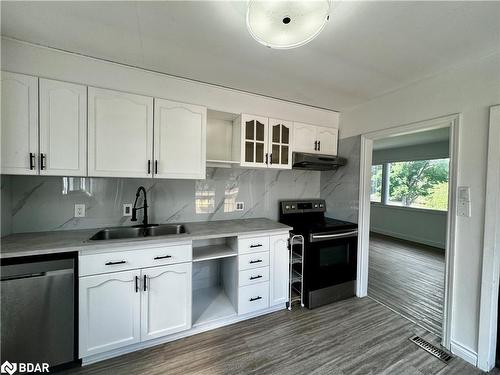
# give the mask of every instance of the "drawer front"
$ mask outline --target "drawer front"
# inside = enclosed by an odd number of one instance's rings
[[[257,268],[269,266],[269,252],[260,252],[256,253],[244,254],[238,256],[239,270],[244,270]]]
[[[262,237],[257,237],[238,239],[238,249],[240,254],[245,253],[268,251],[270,247],[269,242],[269,236],[260,236]]]
[[[256,284],[269,281],[269,267],[261,267],[247,270],[243,270],[239,272],[239,286],[253,285]]]
[[[142,250],[140,250],[142,257],[142,261],[143,263],[141,267],[147,267],[159,265],[164,265],[188,262],[192,260],[192,245],[174,245],[172,246],[167,246]]]
[[[238,313],[240,315],[267,308],[269,307],[269,285],[268,281],[263,283],[256,284],[254,285],[246,286],[239,288],[239,294]]]
[[[186,244],[184,245],[178,245],[141,249],[141,248],[124,251],[119,251],[99,254],[85,255],[79,257],[79,275],[82,276],[106,273],[162,265],[186,262],[192,261],[192,249],[191,245]]]

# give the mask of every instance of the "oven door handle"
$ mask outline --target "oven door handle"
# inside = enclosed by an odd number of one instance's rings
[[[332,239],[341,238],[350,237],[354,236],[358,234],[358,230],[353,230],[355,231],[350,231],[350,232],[333,234],[317,235],[311,235],[311,240],[321,240]]]

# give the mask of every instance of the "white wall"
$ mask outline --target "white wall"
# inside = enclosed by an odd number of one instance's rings
[[[239,91],[180,78],[70,53],[22,42],[7,38],[2,38],[2,44],[1,69],[8,71],[100,87],[107,88],[206,106],[210,109],[233,113],[246,113],[266,116],[280,119],[297,121],[338,128],[339,113]]]
[[[447,211],[439,211],[392,206],[376,204],[372,204],[370,212],[370,230],[374,232],[383,234],[398,238],[444,249],[446,242]]]
[[[470,355],[473,359],[477,350],[482,250],[485,183],[489,106],[500,103],[500,52],[453,68],[437,76],[419,82],[393,93],[380,97],[342,113],[340,124],[341,138],[438,117],[449,114],[460,113],[460,149],[458,159],[458,184],[471,187],[472,214],[471,218],[457,217],[454,286],[452,300],[452,313],[451,332],[452,346],[460,349],[463,356]]]

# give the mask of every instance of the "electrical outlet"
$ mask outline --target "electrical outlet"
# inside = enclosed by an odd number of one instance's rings
[[[243,211],[244,209],[244,202],[236,202],[236,209],[234,210],[239,211]]]
[[[74,216],[75,218],[84,217],[86,216],[86,208],[85,204],[75,204],[74,209]]]
[[[127,204],[123,204],[123,216],[132,216],[132,204],[128,203]]]

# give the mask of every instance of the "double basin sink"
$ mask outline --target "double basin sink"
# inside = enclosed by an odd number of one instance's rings
[[[154,224],[150,224],[146,226],[123,227],[109,228],[101,230],[93,235],[89,240],[108,240],[125,239],[149,237],[172,235],[187,233],[185,226],[181,224],[166,224],[162,225]]]

